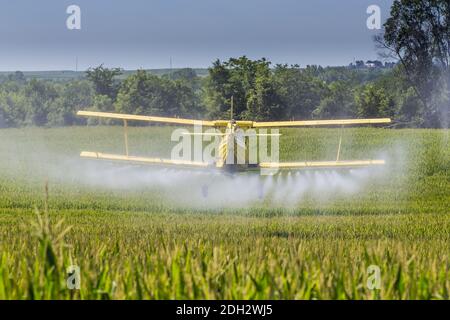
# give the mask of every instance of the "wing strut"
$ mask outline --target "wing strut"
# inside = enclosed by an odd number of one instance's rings
[[[343,130],[343,126],[341,126],[340,131],[339,143],[338,148],[336,160],[336,162],[338,162],[340,157],[341,148],[342,140]]]
[[[129,156],[129,152],[128,139],[128,123],[126,119],[124,119],[124,136],[125,148],[125,152],[127,157]]]

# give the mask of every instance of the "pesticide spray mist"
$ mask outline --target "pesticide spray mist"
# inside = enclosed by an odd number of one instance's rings
[[[98,190],[108,189],[118,191],[123,190],[128,192],[145,190],[150,193],[155,191],[172,204],[189,208],[243,208],[261,204],[277,207],[294,207],[309,199],[323,203],[330,201],[337,197],[351,197],[362,191],[367,184],[384,176],[387,168],[367,168],[344,170],[329,170],[294,172],[286,172],[271,176],[262,176],[257,173],[240,173],[229,175],[214,171],[196,171],[136,166],[124,164],[114,164],[85,160],[71,160],[62,161],[60,170],[53,170],[54,177],[68,179],[73,183],[85,185]]]
[[[367,189],[377,183],[382,186],[392,180],[391,175],[394,171],[397,177],[406,166],[404,160],[409,158],[401,144],[392,145],[381,153],[371,152],[371,158],[386,160],[386,166],[346,170],[313,170],[297,172],[285,172],[272,176],[262,176],[257,173],[248,173],[228,175],[214,171],[192,171],[173,168],[157,168],[131,165],[124,163],[112,163],[78,158],[78,150],[72,150],[71,154],[54,152],[52,145],[42,141],[41,146],[37,144],[38,139],[34,136],[33,149],[30,153],[30,146],[25,146],[23,141],[27,141],[28,137],[24,135],[22,142],[4,139],[1,144],[4,154],[12,157],[4,169],[4,173],[10,172],[13,177],[23,176],[24,169],[31,175],[48,178],[51,184],[70,188],[74,186],[77,191],[94,193],[133,194],[148,195],[149,205],[157,196],[159,203],[170,207],[211,209],[232,208],[248,208],[256,205],[268,208],[294,208],[308,201],[314,204],[325,204],[340,199],[351,199],[366,193]]]

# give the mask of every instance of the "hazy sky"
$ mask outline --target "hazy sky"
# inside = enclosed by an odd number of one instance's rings
[[[109,67],[118,66],[126,69],[147,68],[168,68],[172,57],[173,67],[208,67],[213,60],[246,55],[252,58],[265,57],[275,63],[296,63],[302,66],[309,64],[334,65],[346,65],[356,59],[373,59],[377,57],[372,38],[378,31],[366,28],[367,12],[368,5],[379,5],[382,11],[382,21],[387,18],[392,0],[127,0],[0,0],[0,70],[74,70],[77,56],[80,70],[103,63]],[[81,7],[81,30],[68,30],[66,26],[67,7],[73,3]]]

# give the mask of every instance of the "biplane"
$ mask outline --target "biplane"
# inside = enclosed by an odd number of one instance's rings
[[[229,173],[260,170],[271,171],[275,172],[288,170],[292,171],[306,169],[347,169],[376,166],[381,166],[385,164],[385,160],[377,159],[355,160],[341,160],[342,130],[340,135],[335,159],[322,161],[279,162],[239,163],[226,161],[230,155],[230,144],[235,142],[246,149],[247,140],[239,134],[242,130],[268,128],[305,127],[316,127],[320,126],[333,127],[342,127],[360,125],[369,125],[386,124],[391,122],[390,118],[367,119],[314,120],[300,121],[281,121],[265,122],[233,120],[233,107],[231,107],[231,120],[198,120],[138,115],[88,111],[78,111],[77,116],[113,119],[123,122],[124,130],[124,154],[111,154],[88,151],[81,152],[81,157],[92,159],[133,163],[134,164],[184,168],[207,169],[214,169]],[[186,126],[202,126],[202,128],[214,128],[218,132],[209,134],[221,137],[218,155],[214,161],[210,162],[183,160],[177,160],[136,156],[131,155],[128,142],[128,125],[130,121],[139,121],[162,124]],[[255,133],[256,136],[271,135]],[[197,133],[205,136],[207,133]],[[236,147],[232,152],[236,152]]]

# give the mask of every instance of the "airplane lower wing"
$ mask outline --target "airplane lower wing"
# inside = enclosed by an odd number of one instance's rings
[[[167,166],[165,167],[175,166],[189,168],[206,168],[210,166],[210,164],[203,162],[186,161],[180,160],[175,160],[156,158],[141,157],[110,154],[95,152],[88,152],[84,151],[79,155],[83,158],[112,161],[131,162],[129,163],[162,166]]]
[[[358,160],[356,161],[316,161],[294,162],[279,163],[275,162],[263,162],[259,164],[259,169],[291,170],[293,171],[307,169],[346,169],[386,165],[384,160]],[[191,168],[205,169],[214,167],[214,165],[205,162],[201,162],[155,158],[111,154],[96,152],[88,152],[84,151],[79,155],[83,158],[111,161],[126,162],[143,165],[149,165],[170,167]]]
[[[376,124],[384,124],[391,123],[391,119],[387,118],[381,118],[377,119],[352,119],[330,120],[317,120],[295,121],[285,121],[263,122],[253,122],[252,127],[255,128],[286,127],[291,127],[328,126],[344,126],[353,125]]]
[[[273,162],[264,162],[259,164],[259,167],[263,169],[268,169],[291,170],[298,170],[311,168],[315,168],[317,169],[322,168],[326,169],[341,168],[355,168],[375,166],[385,165],[385,160],[360,160],[358,161],[318,161],[296,162],[277,163]]]

